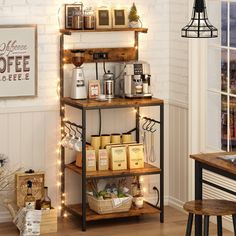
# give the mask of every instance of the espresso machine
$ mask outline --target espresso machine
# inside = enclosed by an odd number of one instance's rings
[[[81,67],[84,62],[84,51],[82,50],[71,50],[72,56],[72,63],[75,65],[75,69],[74,67],[72,72],[71,89],[71,93],[70,97],[73,99],[87,99],[87,92],[85,84],[85,80],[83,70],[83,68]]]
[[[116,93],[115,91],[116,96],[118,96],[130,98],[148,98],[152,97],[151,88],[151,83],[150,66],[147,62],[141,61],[132,61],[130,62],[117,64],[115,67],[115,72],[117,80],[116,81]]]

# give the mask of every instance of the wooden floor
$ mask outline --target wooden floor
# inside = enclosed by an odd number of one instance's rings
[[[140,217],[140,219],[121,219],[113,221],[104,221],[89,223],[88,226],[87,231],[82,233],[79,228],[80,226],[78,222],[74,219],[70,219],[60,220],[58,226],[58,232],[50,234],[43,234],[46,236],[97,236],[105,235],[120,236],[184,236],[187,219],[187,215],[174,209],[170,207],[166,207],[165,218],[165,223],[160,225],[159,220],[159,216],[157,215]],[[20,234],[12,223],[4,223],[0,225],[0,236],[17,236]],[[216,225],[212,224],[210,226],[210,236],[217,235],[216,230]],[[233,233],[225,231],[223,235],[226,236],[233,236]]]

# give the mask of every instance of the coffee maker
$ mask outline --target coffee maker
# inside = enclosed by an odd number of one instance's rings
[[[132,61],[130,62],[118,64],[115,66],[115,70],[116,78],[118,78],[116,81],[116,96],[118,96],[130,98],[148,98],[152,97],[151,88],[151,83],[150,66],[147,62],[141,61]]]
[[[69,96],[73,99],[87,99],[87,92],[85,84],[84,74],[83,72],[83,68],[81,67],[84,62],[84,51],[82,50],[71,50],[72,56],[72,62],[75,66],[75,69],[74,67],[72,72],[71,91],[71,96]]]

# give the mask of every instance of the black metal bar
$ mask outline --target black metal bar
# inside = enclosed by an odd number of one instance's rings
[[[202,170],[201,163],[195,161],[195,200],[202,200]],[[198,215],[196,215],[195,218],[195,236],[201,236],[202,234],[202,216]]]
[[[160,166],[161,170],[160,179],[160,206],[161,210],[160,217],[160,222],[163,223],[164,223],[164,104],[161,104],[160,107]]]
[[[135,107],[136,111],[136,140],[139,144],[140,137],[139,135],[140,125],[140,119],[139,121],[140,113],[140,109],[137,105],[137,107]]]
[[[140,116],[141,119],[143,119],[151,121],[155,123],[156,123],[160,124],[161,122],[151,118],[147,117],[142,117]]]
[[[213,187],[219,189],[223,191],[231,194],[236,196],[236,192],[229,189],[227,189],[223,187],[208,181],[203,179],[202,181],[203,183]]]
[[[209,218],[210,216],[209,215],[205,215],[204,218],[204,236],[209,236]]]
[[[192,226],[193,218],[193,214],[191,213],[189,213],[187,225],[186,232],[186,236],[191,236]]]
[[[86,231],[86,110],[84,109],[82,109],[82,145],[82,231]]]
[[[235,214],[233,215],[232,216],[233,223],[234,231],[234,235],[236,235],[236,214]]]
[[[136,131],[136,128],[134,128],[130,130],[126,133],[131,133]]]
[[[217,234],[218,236],[222,236],[222,216],[217,216]]]
[[[135,42],[134,46],[136,51],[136,60],[140,59],[139,58],[139,49],[138,51],[139,47],[139,33],[136,31],[134,32],[135,36]]]
[[[79,125],[75,123],[68,121],[63,121],[63,122],[77,127],[78,128],[82,129],[82,125]]]
[[[65,110],[64,103],[61,98],[65,97],[64,96],[64,64],[63,60],[64,56],[64,36],[62,33],[60,36],[60,109],[61,123],[61,127],[64,129],[61,129],[61,141],[64,135],[65,135],[64,124],[63,120],[65,116]],[[61,165],[60,170],[62,174],[60,179],[61,183],[61,202],[62,200],[61,207],[62,207],[61,212],[61,216],[63,216],[65,212],[65,149],[61,144],[60,149],[60,157]]]
[[[101,135],[102,125],[102,120],[101,109],[99,109],[99,135]]]

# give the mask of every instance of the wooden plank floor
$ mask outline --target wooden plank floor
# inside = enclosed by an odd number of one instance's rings
[[[82,233],[79,228],[79,224],[74,218],[72,219],[68,218],[64,220],[60,220],[58,226],[58,232],[50,234],[43,234],[46,236],[81,236],[79,235],[88,236],[99,236],[103,235],[122,236],[184,236],[187,219],[187,215],[170,207],[166,207],[165,220],[165,224],[159,224],[159,215],[153,215],[141,217],[138,221],[136,218],[132,219],[123,219],[93,222],[89,222],[87,231]],[[15,227],[12,223],[4,223],[0,225],[0,236],[18,236],[19,234]],[[216,225],[212,224],[210,226],[210,235],[213,236],[217,235],[216,230]],[[233,236],[233,233],[224,230],[224,236]]]

